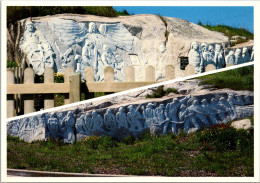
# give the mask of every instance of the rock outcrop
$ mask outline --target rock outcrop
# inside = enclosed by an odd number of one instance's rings
[[[110,66],[114,68],[116,81],[124,81],[124,68],[132,64],[136,70],[136,81],[144,81],[145,74],[144,69],[149,65],[154,66],[157,81],[163,80],[165,76],[165,67],[172,64],[175,68],[175,73],[176,77],[181,77],[185,75],[181,69],[180,57],[188,57],[191,43],[195,41],[198,42],[212,44],[216,43],[227,44],[229,39],[221,33],[210,31],[200,26],[182,19],[158,16],[156,15],[143,15],[125,16],[113,18],[101,17],[90,15],[63,14],[59,15],[32,18],[32,22],[28,19],[22,20],[9,27],[7,36],[8,60],[19,60],[23,66],[27,65],[31,65],[38,75],[44,74],[44,67],[53,67],[56,72],[63,72],[66,67],[72,65],[76,71],[81,72],[84,79],[84,71],[85,67],[90,66],[94,69],[95,75],[95,81],[103,81],[103,74],[105,66]]]

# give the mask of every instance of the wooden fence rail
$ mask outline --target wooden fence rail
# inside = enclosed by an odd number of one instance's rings
[[[64,83],[54,83],[54,72],[52,68],[46,68],[44,76],[44,83],[34,83],[34,72],[32,68],[28,68],[24,70],[23,83],[19,84],[20,83],[15,83],[16,78],[15,75],[15,69],[8,69],[7,72],[7,118],[17,115],[17,108],[15,105],[16,100],[14,96],[18,95],[22,95],[23,100],[24,108],[24,114],[30,113],[35,111],[34,107],[34,94],[44,94],[44,108],[46,109],[54,107],[54,95],[52,94],[58,93],[62,93],[66,94],[64,103],[66,104],[75,102],[80,101],[80,74],[72,72],[74,70],[70,68],[66,69],[64,77]]]
[[[16,105],[18,98],[14,97],[20,95],[19,101],[23,101],[24,110],[24,114],[33,112],[35,111],[34,107],[35,107],[34,101],[35,94],[40,94],[44,95],[44,109],[46,109],[54,107],[54,93],[60,93],[64,94],[64,104],[67,104],[75,102],[80,101],[80,93],[85,92],[80,90],[85,90],[79,86],[81,86],[80,81],[81,78],[79,73],[75,73],[72,67],[70,67],[65,69],[64,76],[64,83],[54,83],[54,72],[52,68],[45,68],[44,79],[44,83],[34,83],[34,72],[32,68],[25,69],[23,73],[15,71],[15,69],[7,69],[7,118],[17,115],[18,109]],[[129,66],[124,70],[125,74],[125,82],[115,82],[114,77],[114,69],[111,67],[106,67],[104,71],[104,82],[94,82],[94,72],[92,67],[87,67],[84,72],[86,83],[87,92],[117,92],[152,84],[156,83],[155,78],[155,70],[153,66],[148,66],[145,70],[145,81],[137,82],[135,80],[135,69],[133,66]],[[172,65],[168,65],[165,70],[165,76],[166,80],[173,79],[175,78],[175,70]],[[18,78],[16,73],[21,74]]]

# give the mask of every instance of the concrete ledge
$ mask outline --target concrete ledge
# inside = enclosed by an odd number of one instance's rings
[[[95,174],[79,173],[75,173],[59,172],[41,171],[28,170],[12,169],[7,169],[7,176],[12,177],[134,177],[131,175],[121,175],[103,174]]]

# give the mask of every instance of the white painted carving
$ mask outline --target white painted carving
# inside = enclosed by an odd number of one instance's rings
[[[196,74],[201,72],[201,54],[199,50],[199,46],[197,42],[192,42],[191,45],[191,50],[189,52],[189,64],[192,64],[195,68],[195,72]]]

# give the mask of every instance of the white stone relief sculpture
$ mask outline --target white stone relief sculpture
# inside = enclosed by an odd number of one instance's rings
[[[215,65],[214,59],[215,55],[214,47],[211,45],[209,45],[208,50],[208,63],[206,64],[211,64]]]
[[[242,53],[241,49],[237,48],[235,52],[235,60],[236,64],[240,64],[243,63]]]
[[[116,119],[115,121],[115,116],[112,112],[111,109],[107,109],[106,113],[104,115],[104,125],[105,125],[107,129],[111,130],[115,128],[116,126],[117,128]]]
[[[125,111],[125,107],[120,107],[117,113],[116,114],[116,120],[118,127],[118,128],[123,127],[128,128],[127,117]]]
[[[141,128],[143,128],[141,123],[142,117],[142,116],[138,110],[139,109],[137,106],[136,110],[133,105],[129,105],[128,108],[129,112],[127,114],[127,121],[130,125],[130,129],[134,131],[139,131],[143,129]]]
[[[246,47],[245,46],[242,50],[242,55],[243,63],[249,62],[250,61],[250,57],[248,52],[248,48]]]
[[[232,50],[230,50],[228,54],[225,58],[226,62],[226,64],[230,64],[235,65],[236,64],[235,59],[234,51]]]
[[[92,120],[93,124],[92,129],[93,132],[98,131],[100,131],[101,128],[104,124],[103,118],[101,116],[97,111],[93,111],[92,114]]]
[[[252,97],[231,93],[225,96],[224,95],[216,96],[199,96],[193,97],[189,96],[174,98],[171,102],[168,98],[167,101],[150,103],[146,104],[142,103],[137,106],[131,104],[117,108],[99,109],[99,113],[95,110],[91,111],[81,112],[74,117],[72,111],[48,114],[36,117],[31,117],[18,120],[8,124],[8,134],[19,137],[27,141],[32,141],[35,139],[39,139],[43,140],[47,138],[61,139],[66,143],[72,143],[76,140],[81,140],[85,137],[92,135],[111,135],[120,133],[125,130],[134,134],[142,133],[143,129],[150,129],[151,132],[157,134],[163,134],[172,133],[177,134],[182,129],[189,133],[211,125],[223,123],[239,118],[241,114],[240,108],[253,103]],[[253,114],[253,110],[249,113],[250,106],[245,112],[249,115]]]
[[[26,53],[27,58],[35,71],[35,73],[41,75],[44,73],[44,69],[47,67],[52,67],[54,66],[54,62],[53,55],[54,57],[54,52],[51,46],[45,36],[38,30],[36,28],[32,22],[28,21],[26,23],[25,31],[21,40],[20,45],[21,50],[25,53]]]
[[[197,42],[192,42],[191,45],[191,50],[189,52],[189,64],[192,64],[195,68],[195,74],[200,73],[201,71],[201,54],[199,50],[199,46]]]
[[[221,46],[220,44],[216,44],[215,49],[215,55],[214,60],[216,68],[216,69],[220,69],[224,67],[225,63],[224,57],[223,54],[223,49],[222,51]]]
[[[155,106],[151,103],[148,103],[146,107],[146,109],[143,105],[142,107],[143,113],[143,117],[145,120],[148,127],[152,125],[153,123],[153,119],[155,116],[155,112],[153,108]]]

